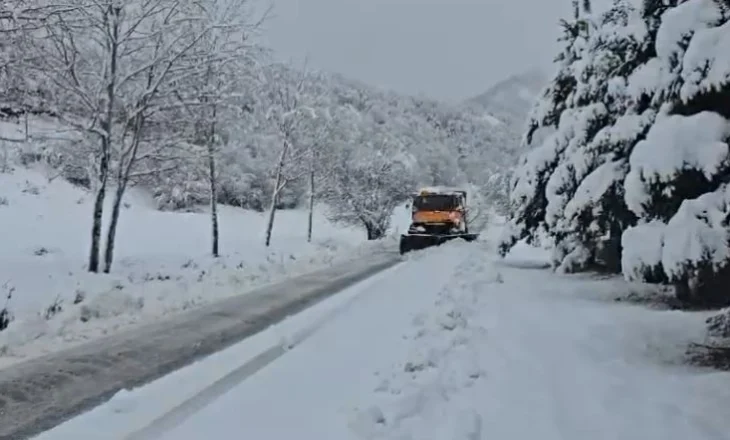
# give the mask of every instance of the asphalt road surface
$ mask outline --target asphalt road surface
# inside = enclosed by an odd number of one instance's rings
[[[30,438],[106,401],[120,390],[141,386],[204,357],[228,347],[352,285],[396,264],[401,259],[396,253],[374,254],[370,260],[341,265],[298,277],[181,314],[164,321],[117,334],[82,346],[15,365],[0,371],[0,440],[17,440]]]

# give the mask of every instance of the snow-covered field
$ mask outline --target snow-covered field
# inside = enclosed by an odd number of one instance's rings
[[[91,223],[91,195],[60,179],[49,179],[43,170],[17,167],[12,173],[0,173],[0,277],[0,310],[5,306],[7,294],[12,290],[9,308],[16,319],[0,335],[0,367],[48,352],[57,350],[134,325],[141,324],[224,297],[243,293],[258,286],[336,263],[362,257],[378,249],[395,245],[394,239],[367,244],[364,231],[331,224],[319,211],[315,218],[313,244],[306,241],[307,213],[303,211],[281,211],[277,213],[272,246],[267,249],[263,244],[264,214],[221,206],[220,219],[222,257],[218,259],[210,257],[210,220],[207,212],[185,213],[161,212],[154,209],[152,201],[142,192],[131,189],[121,215],[114,264],[111,275],[91,274],[85,271]]]
[[[42,435],[37,440],[84,438],[183,440],[205,438],[317,439],[551,439],[560,440],[607,439],[727,440],[730,422],[724,411],[730,401],[730,374],[691,368],[682,363],[687,342],[703,338],[705,313],[661,311],[613,301],[617,296],[646,288],[617,279],[558,275],[542,268],[547,256],[520,245],[504,261],[494,257],[491,240],[471,244],[456,242],[415,254],[408,261],[340,294],[314,308],[231,348],[140,389],[121,393],[106,404]],[[207,386],[313,323],[322,325],[272,363],[241,382],[232,382],[227,393],[205,406],[200,402]],[[169,429],[162,436],[138,429],[155,420]]]

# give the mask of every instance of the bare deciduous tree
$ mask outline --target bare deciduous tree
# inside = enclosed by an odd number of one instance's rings
[[[269,71],[265,86],[273,103],[266,115],[267,119],[274,127],[282,144],[274,170],[273,187],[267,218],[265,234],[265,246],[270,246],[279,196],[282,190],[290,183],[307,174],[307,169],[301,167],[300,159],[304,159],[307,151],[297,144],[297,131],[301,130],[305,121],[316,117],[315,111],[304,102],[303,95],[306,84],[307,74],[304,70],[294,83],[277,78],[278,70]]]
[[[93,272],[99,271],[101,234],[104,202],[110,180],[115,179],[116,186],[104,253],[104,272],[110,272],[122,200],[131,178],[135,177],[135,167],[141,160],[158,154],[170,144],[151,128],[164,125],[166,96],[188,77],[197,73],[197,65],[193,61],[203,58],[203,39],[214,30],[227,24],[218,22],[198,2],[179,0],[146,0],[121,2],[117,0],[77,0],[68,5],[63,4],[43,6],[39,20],[43,25],[35,35],[35,48],[39,54],[32,64],[47,80],[61,91],[59,105],[63,105],[62,119],[68,124],[97,138],[95,155],[96,185],[88,269]]]
[[[399,157],[399,150],[396,144],[370,127],[364,127],[369,128],[334,152],[331,159],[329,176],[324,193],[324,199],[331,207],[330,218],[335,221],[364,227],[369,241],[382,238],[389,228],[392,214],[397,205],[406,200],[415,182],[403,159]]]

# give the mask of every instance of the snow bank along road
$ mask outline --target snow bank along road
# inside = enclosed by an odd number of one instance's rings
[[[351,301],[314,333],[244,381],[231,381],[227,390],[189,412],[183,403],[169,399],[184,382],[229,368],[221,354],[242,349],[259,334],[158,381],[115,398],[100,407],[42,435],[38,440],[94,439],[175,440],[226,439],[453,440],[730,440],[730,418],[726,417],[730,394],[730,374],[689,368],[680,363],[687,341],[701,337],[704,331],[702,316],[683,312],[651,310],[613,301],[629,289],[642,289],[616,278],[602,280],[587,276],[564,276],[495,259],[483,243],[454,243],[417,253],[400,265],[326,301],[302,314],[356,293]],[[246,357],[230,352],[228,363],[247,363]]]
[[[112,336],[90,344],[0,370],[0,439],[17,439],[26,438],[46,430],[83,411],[104,402],[121,389],[142,385],[249,336],[320,300],[397,263],[401,258],[396,253],[386,252],[374,255],[367,261],[345,264],[299,277],[195,310],[155,324]]]

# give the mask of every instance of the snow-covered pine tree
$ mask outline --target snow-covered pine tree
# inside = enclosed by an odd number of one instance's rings
[[[727,284],[730,278],[730,104],[730,6],[726,0],[685,0],[661,13],[656,36],[655,55],[649,62],[638,86],[632,86],[645,92],[659,112],[645,139],[636,145],[630,156],[630,171],[626,179],[626,204],[641,219],[639,225],[625,231],[622,241],[625,251],[622,260],[623,272],[627,278],[653,282],[673,283],[679,298],[695,304],[730,304]]]
[[[513,245],[524,238],[531,243],[535,241],[544,227],[545,212],[547,204],[545,189],[548,179],[557,165],[558,158],[566,147],[554,132],[544,140],[534,135],[546,128],[557,128],[562,114],[570,105],[569,98],[574,92],[578,82],[575,76],[575,65],[582,57],[588,37],[588,22],[580,17],[576,7],[575,19],[561,21],[563,34],[558,41],[565,46],[555,60],[559,67],[554,77],[529,115],[522,148],[530,150],[520,160],[512,177],[509,207],[510,214],[499,247],[500,254],[505,255]]]
[[[623,180],[628,170],[628,155],[632,147],[645,133],[652,119],[652,112],[639,113],[636,104],[627,93],[628,76],[646,59],[642,54],[647,33],[638,11],[627,1],[615,0],[611,8],[595,18],[582,60],[577,66],[576,75],[579,80],[572,98],[574,105],[561,120],[558,131],[568,138],[568,145],[546,186],[546,225],[555,242],[554,263],[561,272],[594,269],[620,272],[621,233],[635,222],[635,217],[623,202]]]
[[[529,123],[525,138],[528,144],[533,142],[533,136],[539,128],[552,125],[557,129],[526,156],[516,174],[517,178],[511,195],[515,214],[501,248],[503,254],[518,240],[525,237],[532,238],[543,228],[555,243],[554,264],[564,272],[598,267],[619,272],[620,234],[634,218],[622,202],[622,180],[627,168],[626,153],[641,126],[641,120],[632,116],[617,127],[612,126],[631,106],[626,93],[627,76],[642,59],[639,55],[646,33],[636,10],[625,0],[615,0],[611,8],[597,17],[583,15],[578,28],[582,33],[580,51],[567,66],[563,65],[552,84],[546,91],[544,101],[538,104]],[[564,52],[561,61],[568,59]]]

